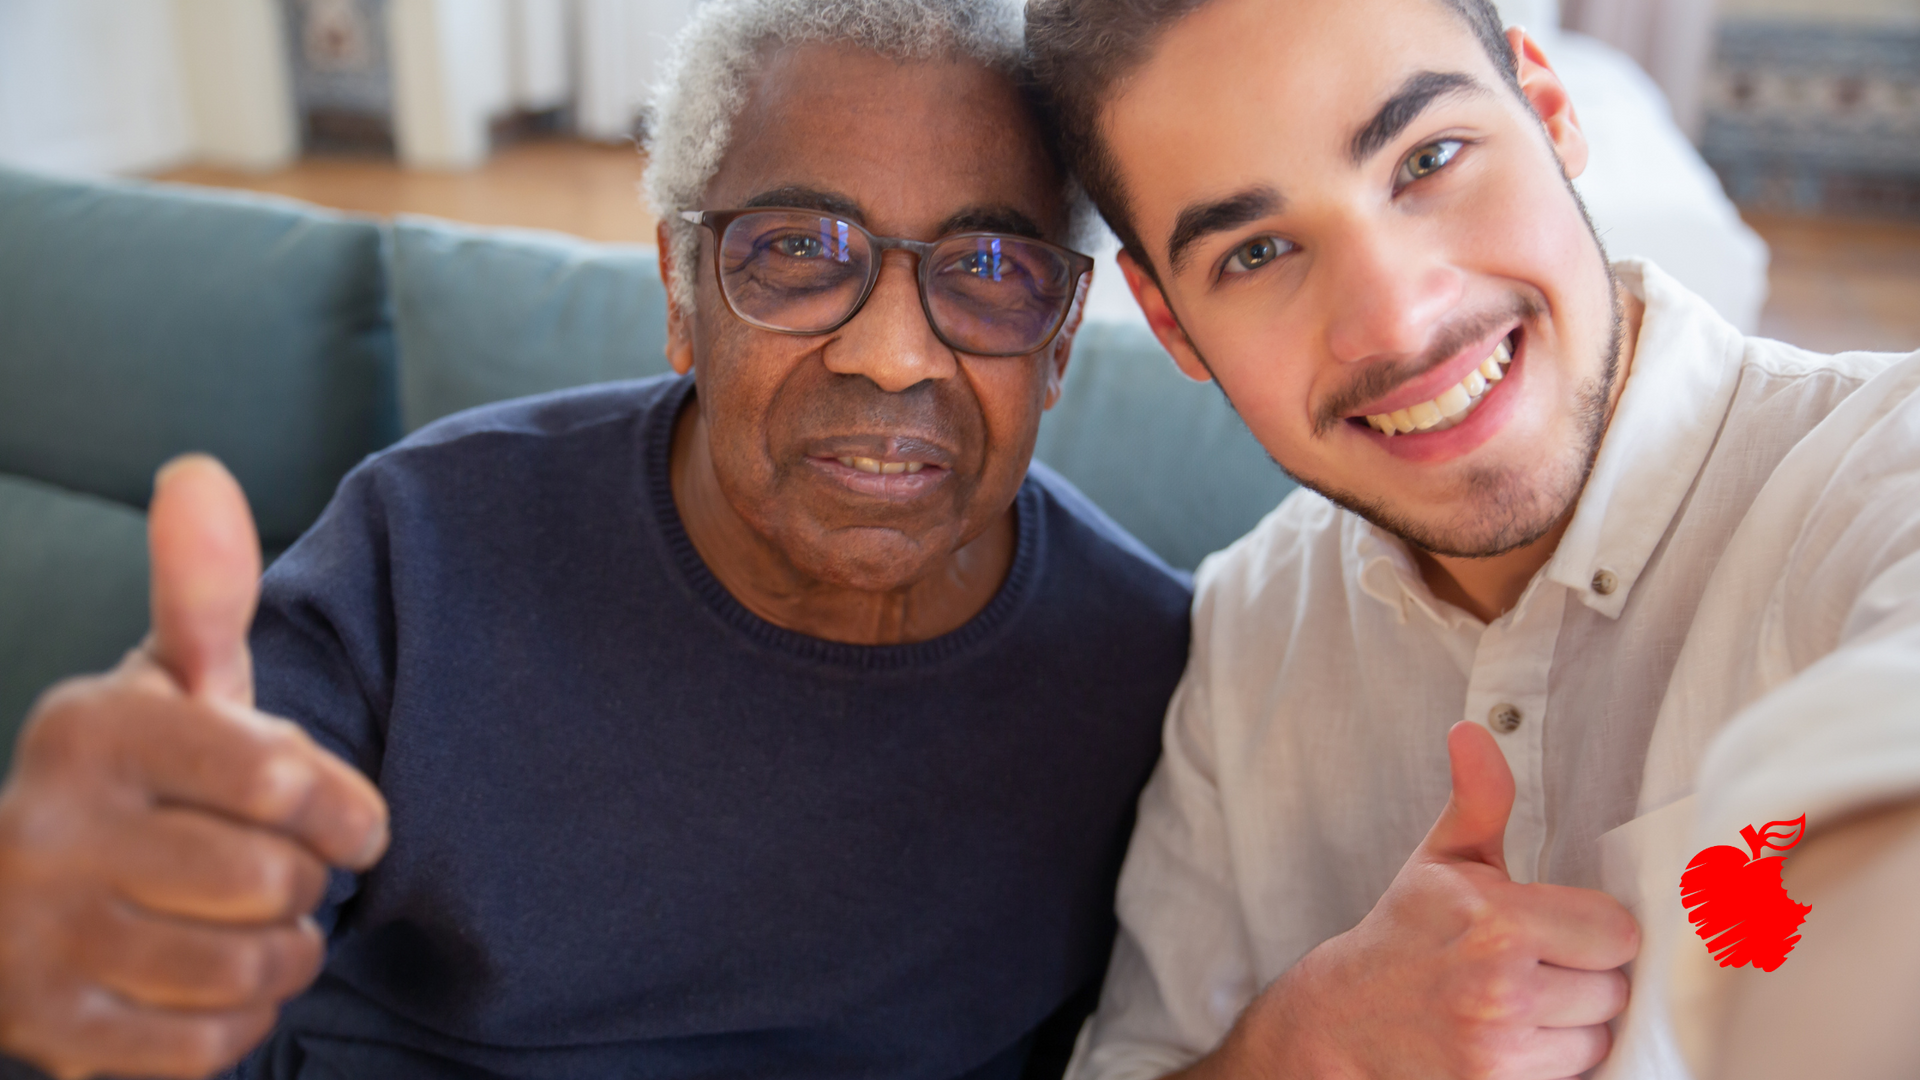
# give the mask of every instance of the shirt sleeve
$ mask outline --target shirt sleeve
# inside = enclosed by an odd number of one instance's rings
[[[320,744],[379,783],[386,717],[391,703],[394,629],[387,536],[373,477],[363,468],[350,475],[313,528],[271,566],[263,579],[261,602],[250,634],[258,708],[299,724]],[[336,870],[316,919],[331,936],[341,908],[358,888],[355,876]]]
[[[1756,672],[1768,690],[1734,715],[1709,749],[1699,777],[1702,836],[1736,836],[1742,826],[1806,814],[1811,829],[1856,809],[1920,794],[1920,617],[1920,409],[1920,353],[1889,374],[1889,386],[1876,386],[1880,399],[1856,403],[1865,416],[1844,417],[1863,428],[1858,438],[1825,446],[1818,430],[1804,448],[1815,461],[1787,461],[1771,483],[1790,480],[1805,492],[1781,534],[1792,546],[1764,614]]]
[[[1711,744],[1699,774],[1700,805],[1694,846],[1730,842],[1743,828],[1806,815],[1809,834],[1856,811],[1920,799],[1920,584],[1920,417],[1920,396],[1909,396],[1886,412],[1838,460],[1818,494],[1804,502],[1798,530],[1783,530],[1793,549],[1763,615],[1761,649],[1753,661],[1768,690],[1735,714]],[[1688,978],[1677,969],[1676,978],[1697,987],[1694,1001],[1674,1013],[1676,1033],[1696,1063],[1708,1060],[1728,981]],[[1687,948],[1676,962],[1703,964],[1704,952]]]
[[[1257,991],[1247,930],[1238,903],[1215,763],[1216,757],[1206,690],[1206,649],[1197,635],[1190,664],[1170,703],[1162,757],[1141,796],[1136,824],[1117,889],[1119,930],[1100,1004],[1083,1034],[1068,1076],[1072,1080],[1147,1080],[1182,1068],[1213,1050]]]

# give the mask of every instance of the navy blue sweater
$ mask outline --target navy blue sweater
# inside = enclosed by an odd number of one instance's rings
[[[321,915],[333,941],[324,973],[241,1070],[244,1077],[740,1077],[893,1078],[1018,1077],[1041,1025],[1100,976],[1113,937],[1112,893],[1137,794],[1158,754],[1161,718],[1187,656],[1187,586],[1056,475],[1035,464],[1017,498],[1017,555],[1000,593],[965,627],[923,644],[863,647],[810,638],[761,621],[730,596],[697,557],[672,504],[668,465],[671,430],[692,382],[668,377],[490,406],[435,425],[356,468],[316,526],[270,570],[252,640],[261,708],[294,719],[377,781],[393,811],[393,844],[382,864],[358,878],[338,874]]]

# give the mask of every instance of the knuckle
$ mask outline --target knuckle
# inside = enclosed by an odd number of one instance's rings
[[[236,859],[232,870],[234,888],[243,902],[269,917],[290,912],[295,905],[300,888],[300,874],[295,855],[283,845],[262,838],[246,847],[241,857]]]
[[[30,713],[18,737],[16,755],[21,770],[61,773],[90,762],[101,750],[111,704],[98,676],[65,680],[44,693]]]
[[[1462,995],[1460,1008],[1466,1016],[1482,1025],[1501,1025],[1514,1022],[1528,1016],[1535,1002],[1535,996],[1524,980],[1507,971],[1497,970],[1480,980]]]
[[[239,1058],[241,1052],[233,1049],[236,1039],[232,1030],[235,1022],[227,1017],[184,1020],[179,1031],[176,1052],[177,1063],[182,1074],[203,1076],[217,1073]]]
[[[325,959],[325,939],[309,919],[303,921],[293,930],[278,935],[271,964],[272,974],[268,987],[271,997],[280,1001],[294,996],[310,985],[319,974]]]
[[[236,798],[242,813],[258,821],[280,823],[292,817],[304,801],[311,785],[311,770],[276,737],[262,741],[236,775]]]
[[[200,987],[208,996],[229,1002],[250,1002],[261,996],[266,986],[268,965],[264,944],[252,938],[243,938],[236,941],[224,942],[207,949],[201,965]]]

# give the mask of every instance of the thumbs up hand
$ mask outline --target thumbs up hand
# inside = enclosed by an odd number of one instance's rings
[[[1633,958],[1638,948],[1638,928],[1628,911],[1605,893],[1554,885],[1513,883],[1507,874],[1502,841],[1514,798],[1514,779],[1491,733],[1464,721],[1448,733],[1453,794],[1434,825],[1369,914],[1356,927],[1316,947],[1258,997],[1216,1052],[1183,1075],[1195,1080],[1204,1077],[1502,1078],[1532,1080],[1574,1077],[1603,1059],[1611,1043],[1606,1023],[1624,1009],[1629,984],[1618,968]]]
[[[226,470],[210,458],[189,456],[161,470],[149,514],[153,632],[113,672],[60,683],[38,701],[20,737],[11,774],[0,789],[0,1049],[64,1080],[106,1074],[169,1077],[202,1077],[235,1063],[271,1030],[279,1004],[310,984],[324,958],[324,940],[309,915],[323,898],[329,865],[364,870],[382,854],[387,840],[387,807],[371,783],[292,724],[255,711],[247,634],[258,596],[259,548],[243,494]]]

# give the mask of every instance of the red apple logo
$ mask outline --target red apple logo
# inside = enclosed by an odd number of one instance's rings
[[[1781,878],[1785,855],[1761,857],[1763,847],[1785,852],[1795,846],[1805,834],[1806,815],[1794,820],[1770,822],[1758,833],[1749,824],[1740,831],[1751,853],[1724,844],[1700,851],[1688,864],[1681,879],[1681,898],[1696,932],[1722,967],[1738,967],[1749,963],[1768,973],[1778,968],[1801,938],[1798,930],[1811,908],[1788,897]]]

